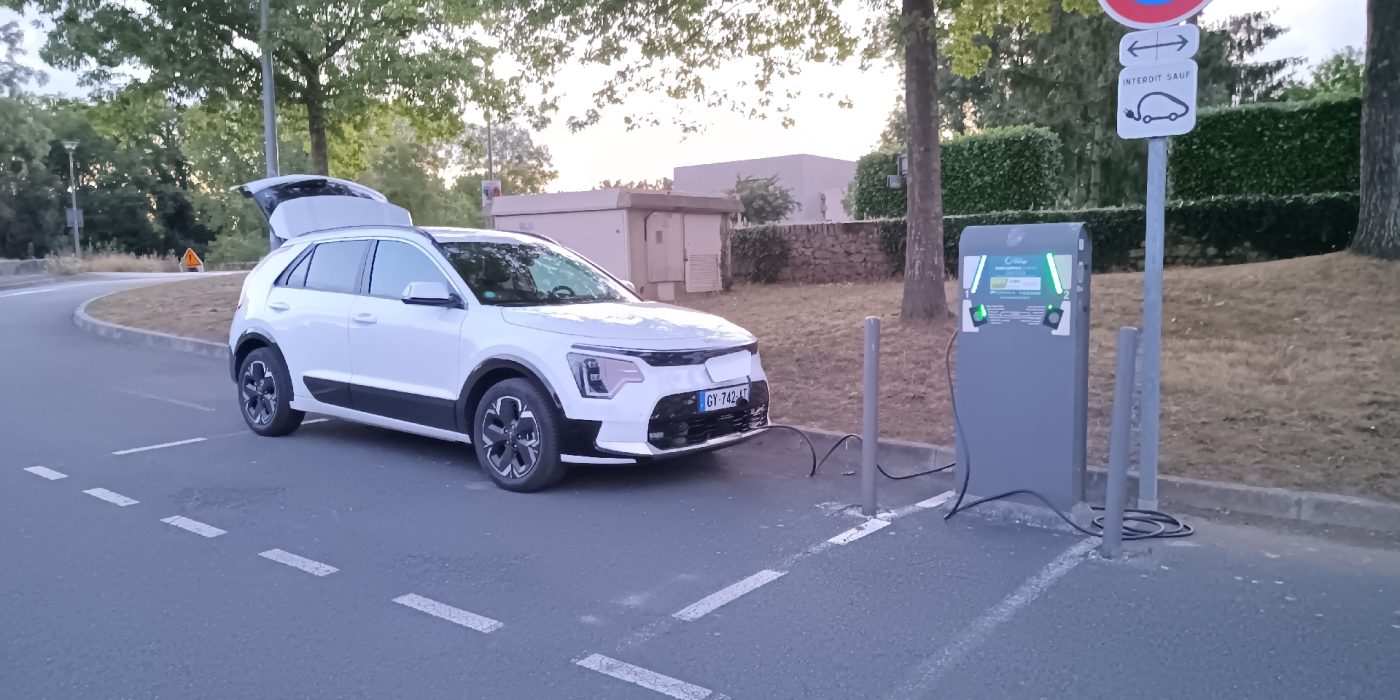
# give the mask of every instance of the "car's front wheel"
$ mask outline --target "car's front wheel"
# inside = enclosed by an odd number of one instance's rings
[[[494,481],[504,489],[520,492],[532,492],[551,487],[564,476],[567,467],[560,461],[559,446],[561,419],[554,404],[534,383],[522,378],[513,378],[499,382],[486,391],[475,410],[473,440],[479,461]]]
[[[238,385],[240,412],[249,428],[259,435],[272,437],[283,436],[295,431],[302,423],[305,413],[291,408],[291,381],[289,373],[279,354],[271,348],[263,347],[254,350],[245,357],[240,367]]]

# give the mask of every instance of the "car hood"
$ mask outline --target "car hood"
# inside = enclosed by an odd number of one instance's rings
[[[756,339],[742,328],[716,316],[676,306],[649,302],[645,303],[583,303],[528,307],[501,307],[502,318],[507,323],[521,327],[585,338],[640,342],[659,349],[667,341],[687,341],[686,347],[719,347],[751,343]]]

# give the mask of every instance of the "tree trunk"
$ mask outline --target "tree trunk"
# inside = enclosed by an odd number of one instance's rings
[[[908,124],[907,239],[904,289],[900,317],[905,324],[929,324],[947,319],[948,313],[944,281],[945,277],[941,185],[941,151],[939,139],[939,103],[937,97],[937,52],[933,6],[933,0],[904,0],[901,19],[905,56],[905,99]]]
[[[1400,3],[1393,0],[1368,0],[1368,31],[1361,139],[1360,215],[1358,229],[1351,246],[1354,252],[1383,259],[1400,260],[1400,40]]]
[[[307,75],[307,84],[304,101],[307,112],[308,129],[311,147],[311,162],[312,174],[329,175],[328,154],[325,112],[325,100],[318,75]]]

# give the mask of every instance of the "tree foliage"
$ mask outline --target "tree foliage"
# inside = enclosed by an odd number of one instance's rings
[[[558,176],[547,146],[536,144],[530,131],[524,127],[513,123],[493,125],[491,129],[492,157],[494,164],[494,179],[502,181],[502,191],[505,195],[540,193]],[[488,179],[487,128],[481,125],[470,125],[460,137],[454,140],[447,158],[453,165],[464,169],[464,175],[475,180]]]
[[[766,177],[740,177],[727,193],[738,198],[743,209],[742,215],[749,224],[763,224],[781,221],[800,208],[790,189],[782,185],[776,176]]]
[[[663,177],[653,180],[643,180],[604,179],[593,189],[625,189],[667,191],[673,189],[673,180],[669,177]]]
[[[1355,47],[1350,46],[1334,52],[1316,66],[1306,82],[1295,82],[1289,85],[1286,92],[1287,100],[1304,101],[1324,96],[1361,96],[1365,81],[1365,54]]]

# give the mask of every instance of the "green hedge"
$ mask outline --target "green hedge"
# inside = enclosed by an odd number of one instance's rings
[[[1283,259],[1329,253],[1346,249],[1356,229],[1360,200],[1355,192],[1278,197],[1218,197],[1196,201],[1169,203],[1166,216],[1166,245],[1168,261],[1175,264],[1231,264],[1270,259]],[[945,254],[950,273],[956,269],[958,240],[966,226],[981,225],[1081,222],[1087,223],[1093,245],[1093,268],[1099,272],[1141,268],[1133,253],[1142,247],[1145,233],[1145,218],[1142,206],[1083,210],[1015,211],[944,217]],[[903,219],[881,221],[881,245],[891,262],[902,268],[905,252],[906,227]]]
[[[1195,131],[1173,140],[1170,161],[1170,180],[1173,197],[1192,200],[1223,195],[1286,195],[1359,191],[1361,99],[1357,98],[1329,98],[1297,103],[1262,103],[1202,111]]]
[[[942,143],[942,168],[944,209],[948,215],[957,215],[996,211],[1041,209],[1053,205],[1061,165],[1059,137],[1047,129],[1035,127],[994,128]],[[876,152],[859,159],[851,193],[853,215],[858,219],[902,217],[906,210],[906,190],[888,187],[888,176],[898,173],[897,154]]]

